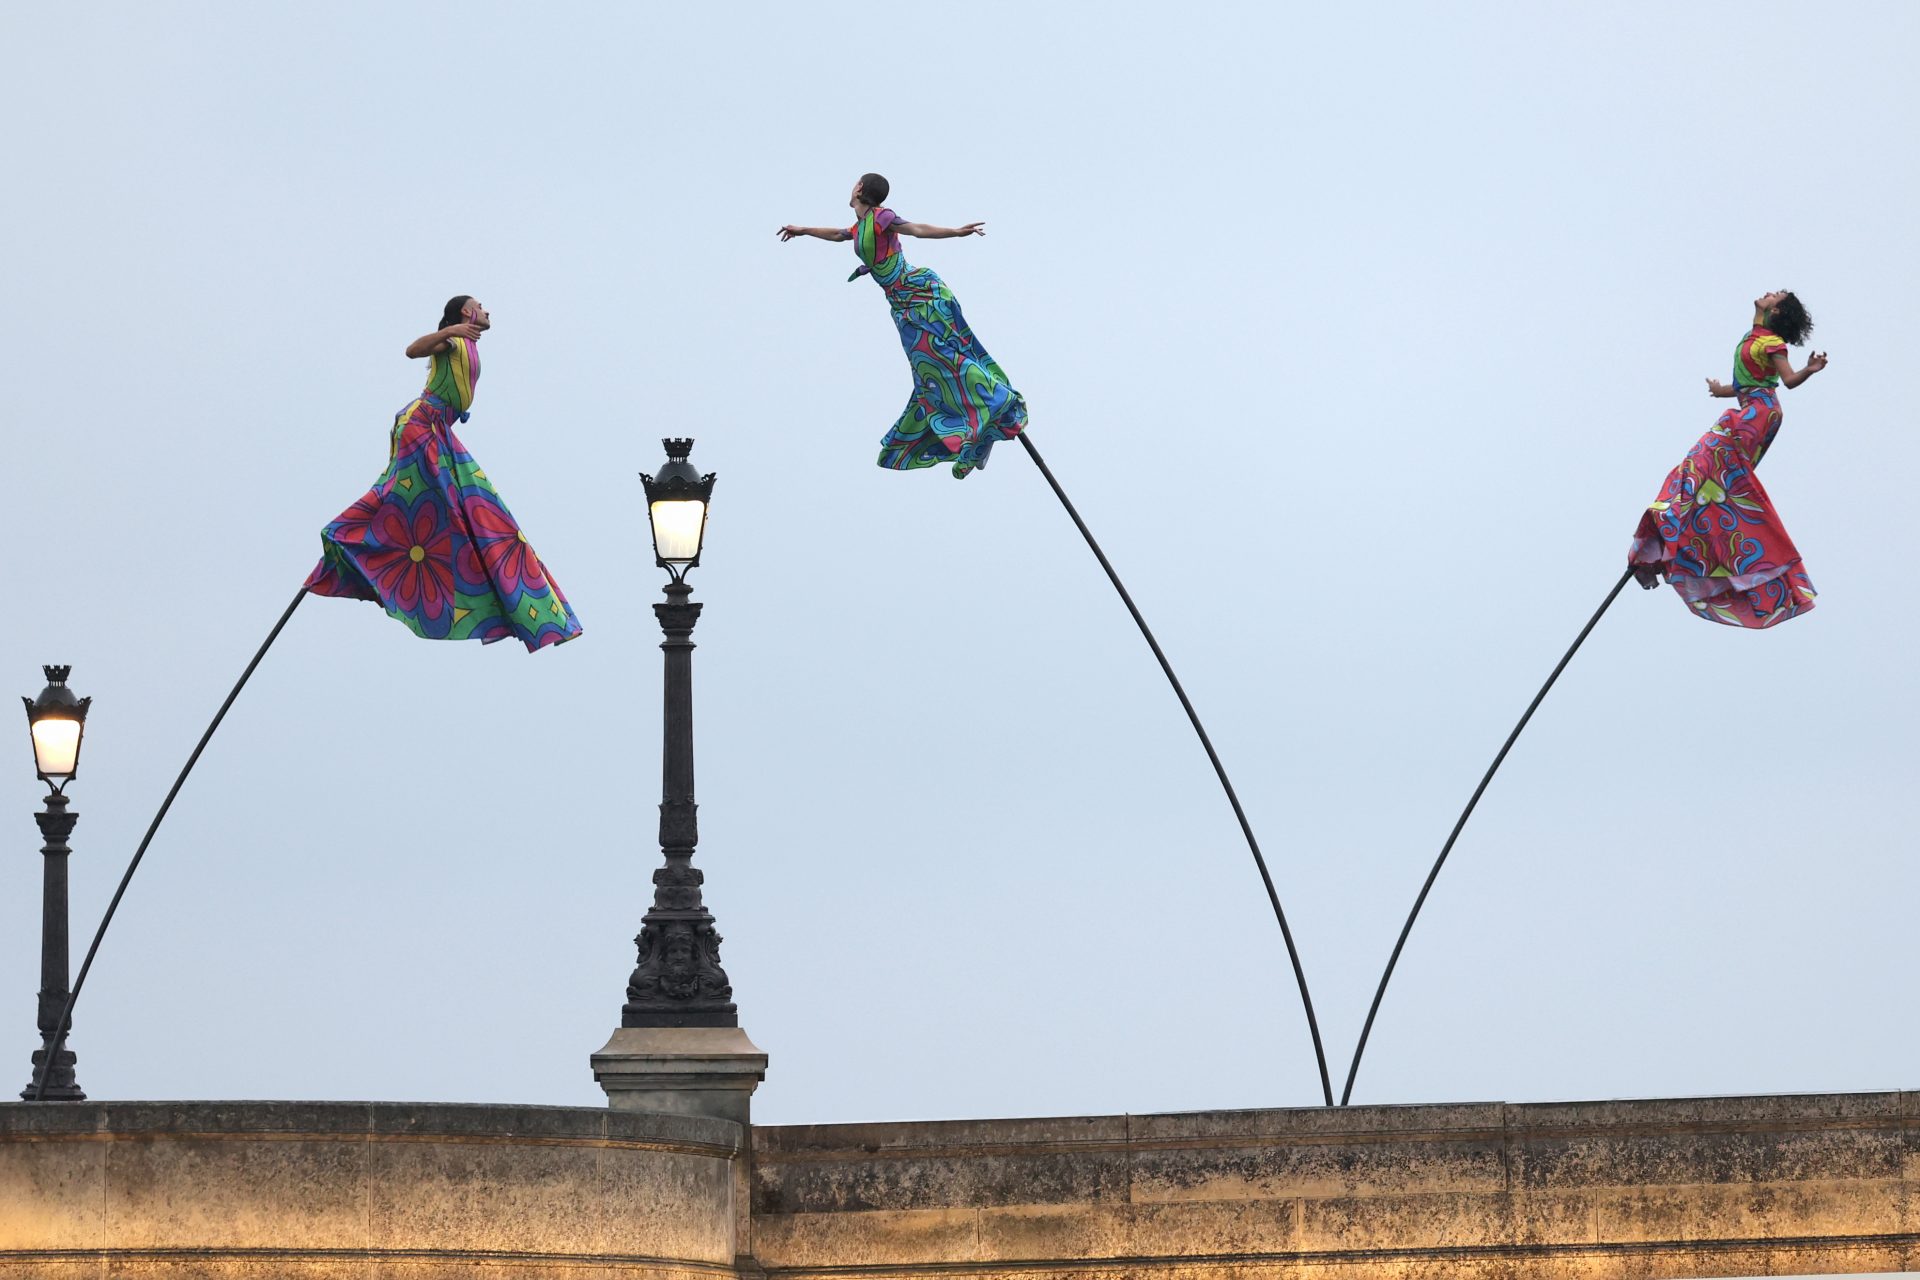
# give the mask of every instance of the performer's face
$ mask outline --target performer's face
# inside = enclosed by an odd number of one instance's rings
[[[1788,295],[1783,291],[1774,291],[1763,295],[1755,300],[1755,308],[1762,313],[1768,313],[1774,310],[1784,299]]]
[[[464,305],[462,311],[463,319],[482,330],[490,329],[490,318],[486,309],[477,300],[469,299]]]
[[[857,207],[863,204],[861,183],[857,180],[853,186],[849,202],[849,207]]]

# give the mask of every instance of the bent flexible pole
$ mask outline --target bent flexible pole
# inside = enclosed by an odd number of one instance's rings
[[[1348,1105],[1364,1050],[1387,986],[1416,919],[1445,861],[1482,795],[1514,744],[1547,694],[1587,637],[1633,575],[1630,568],[1617,581],[1536,694],[1492,761],[1450,832],[1417,897],[1396,942],[1370,1006],[1341,1096],[1340,1105]]]
[[[1297,949],[1273,880],[1246,815],[1220,759],[1202,723],[1150,628],[1092,533],[1033,444],[1029,434],[1023,431],[1018,437],[1102,567],[1144,637],[1192,725],[1224,791],[1254,859],[1281,932],[1299,989],[1309,1028],[1326,1106],[1333,1105],[1327,1062],[1308,985]]]
[[[33,1101],[42,1101],[48,1070],[64,1043],[75,1004],[108,927],[151,841],[186,779],[235,700],[306,594],[304,585],[286,608],[222,704],[171,787],[134,854],[115,891],[94,936],[63,1007],[40,1068],[34,1079]]]

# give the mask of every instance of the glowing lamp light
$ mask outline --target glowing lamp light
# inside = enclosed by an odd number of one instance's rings
[[[687,460],[693,444],[693,439],[667,439],[662,441],[669,458],[655,477],[642,474],[657,565],[667,569],[675,582],[682,581],[687,570],[699,564],[709,504],[716,477],[712,474],[703,475]]]
[[[76,775],[84,731],[84,724],[91,698],[77,699],[65,682],[71,670],[70,666],[43,666],[43,672],[49,682],[35,701],[23,698],[31,733],[37,776],[58,791]]]

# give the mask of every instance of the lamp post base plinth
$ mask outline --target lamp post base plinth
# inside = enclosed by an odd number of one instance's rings
[[[55,1056],[52,1066],[47,1071],[44,1091],[37,1098],[41,1101],[86,1101],[86,1095],[77,1083],[75,1069],[78,1058],[73,1050],[63,1049]],[[19,1096],[26,1101],[36,1101],[35,1082],[39,1079],[40,1069],[46,1058],[46,1049],[33,1050],[31,1057],[32,1074],[27,1085]]]
[[[765,1074],[768,1058],[739,1027],[621,1027],[591,1059],[592,1068],[613,1109],[714,1117],[745,1125],[750,1123],[750,1098]]]

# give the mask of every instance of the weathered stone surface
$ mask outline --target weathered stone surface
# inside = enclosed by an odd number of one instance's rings
[[[165,1277],[169,1280],[388,1276],[439,1280],[503,1268],[530,1280],[624,1276],[731,1276],[736,1250],[733,1166],[742,1149],[742,1130],[726,1121],[565,1108],[248,1103],[114,1104],[0,1105],[0,1275]]]
[[[1002,1122],[938,1122],[892,1125],[810,1126],[787,1129],[755,1128],[755,1213],[781,1213],[791,1207],[829,1203],[839,1210],[901,1210],[967,1206],[1125,1201],[1128,1171],[1124,1117]]]
[[[825,1126],[755,1130],[754,1210],[761,1227],[757,1259],[777,1277],[860,1269],[895,1275],[1225,1277],[1408,1280],[1418,1277],[1670,1277],[1901,1270],[1920,1252],[1911,1188],[1920,1163],[1920,1111],[1907,1093],[1508,1106],[1499,1104],[1260,1111],[956,1124]]]
[[[528,1280],[850,1280],[858,1276],[966,1280],[1576,1280],[1894,1271],[1920,1266],[1920,1107],[1911,1093],[1506,1106],[1485,1104],[755,1129],[749,1160],[738,1126],[722,1120],[609,1109],[252,1103],[0,1104],[0,1275],[14,1280],[431,1280],[496,1275]]]

